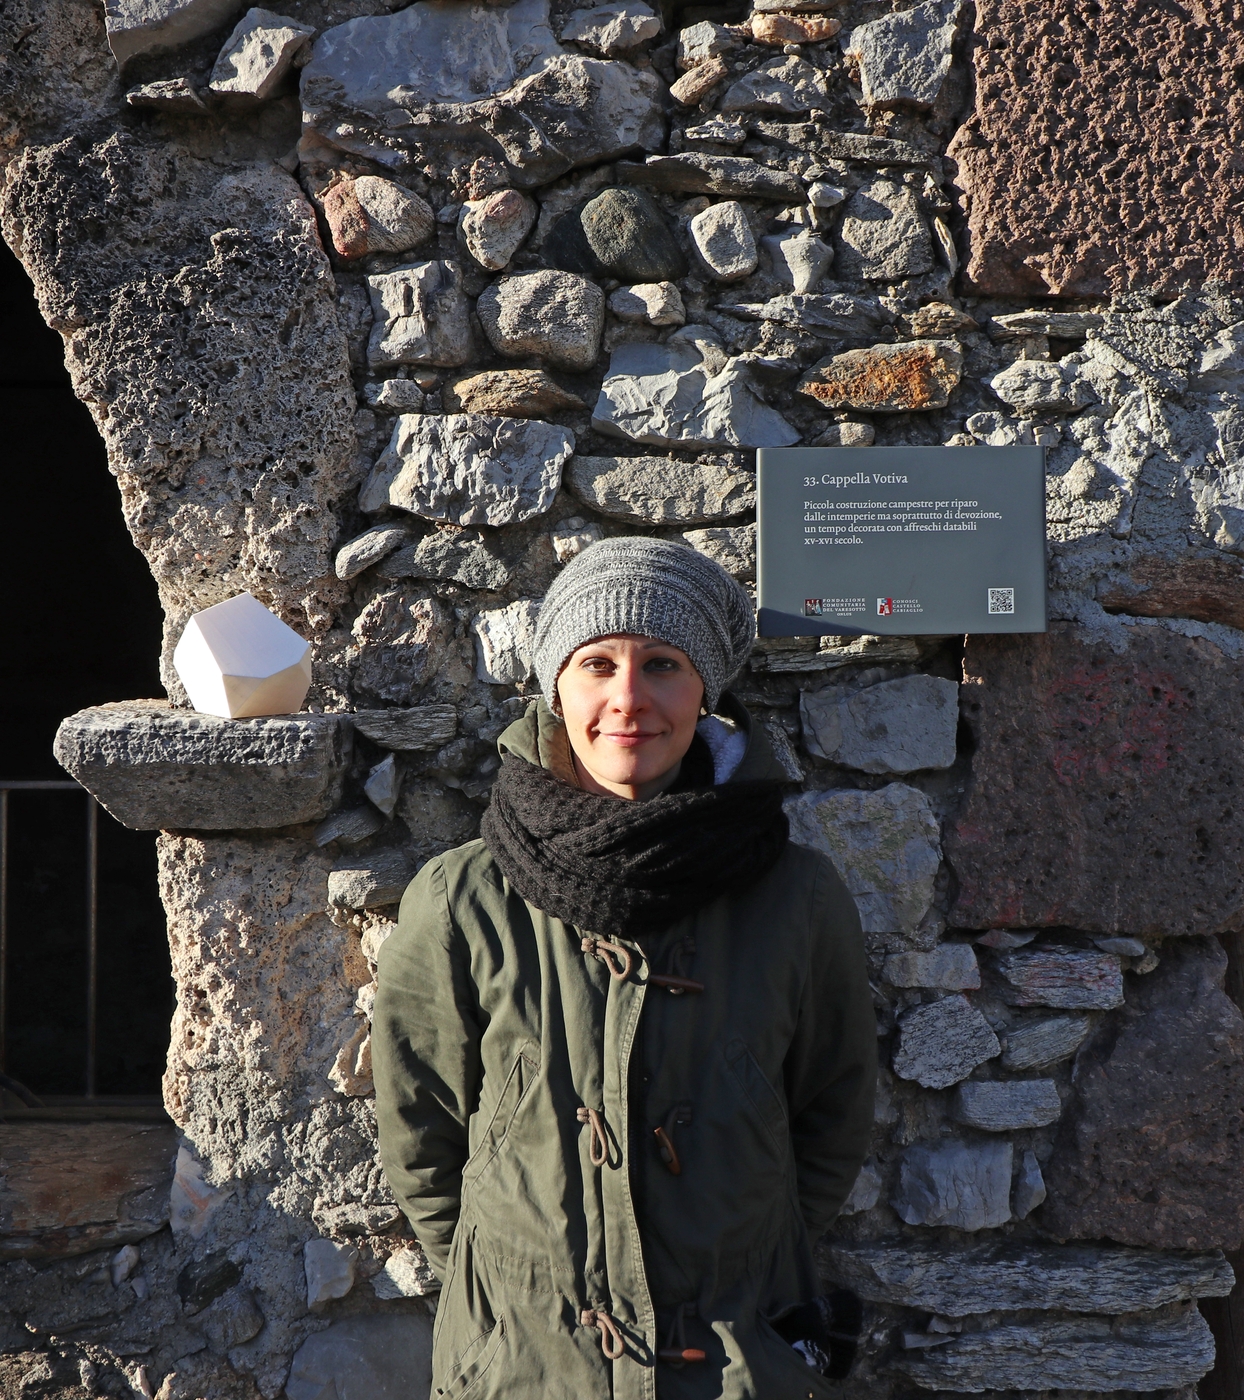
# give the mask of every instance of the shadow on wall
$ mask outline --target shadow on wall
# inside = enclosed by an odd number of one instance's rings
[[[125,529],[103,445],[86,408],[74,398],[63,363],[61,338],[40,320],[29,280],[14,255],[0,243],[0,408],[6,428],[3,456],[7,527],[0,557],[9,681],[0,692],[0,779],[65,779],[51,752],[59,720],[88,704],[162,692],[157,673],[162,621],[154,581]],[[84,799],[77,793],[11,793],[9,829],[9,966],[7,1070],[42,1096],[84,1093],[86,969],[84,949]],[[164,917],[156,889],[154,836],[129,831],[100,812],[100,876],[99,1093],[154,1095],[163,1069],[172,999]],[[56,995],[49,995],[48,972],[56,968]]]

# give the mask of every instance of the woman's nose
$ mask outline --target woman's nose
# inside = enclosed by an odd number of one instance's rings
[[[610,699],[613,707],[624,713],[634,713],[646,708],[649,702],[647,683],[641,667],[628,664],[623,664],[618,667],[615,673]]]

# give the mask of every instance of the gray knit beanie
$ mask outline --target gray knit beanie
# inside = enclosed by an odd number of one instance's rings
[[[685,651],[705,684],[705,707],[712,712],[725,686],[745,662],[757,633],[753,610],[746,592],[720,565],[688,546],[644,537],[615,537],[591,545],[567,565],[548,590],[539,613],[533,651],[534,665],[544,697],[552,704],[559,671],[578,648],[599,637],[620,634],[642,634]]]

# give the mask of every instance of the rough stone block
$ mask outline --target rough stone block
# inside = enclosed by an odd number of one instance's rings
[[[550,533],[549,537],[559,564],[567,563],[591,545],[598,542],[604,537],[599,525],[585,521],[582,517],[574,516],[559,523]]]
[[[437,1293],[441,1287],[421,1249],[417,1247],[399,1250],[389,1256],[380,1272],[371,1279],[372,1287],[377,1297],[383,1299],[424,1296]]]
[[[598,271],[626,282],[657,282],[680,279],[686,271],[685,259],[656,202],[642,190],[615,187],[603,190],[587,203],[578,217],[584,238],[596,265],[583,271]]]
[[[456,736],[458,723],[455,708],[449,705],[428,705],[405,709],[391,709],[354,712],[349,719],[358,732],[384,748],[401,752],[433,751]]]
[[[679,33],[676,54],[676,66],[681,71],[686,71],[729,52],[739,46],[739,36],[725,26],[704,20],[685,26]]]
[[[653,10],[638,0],[628,3],[605,4],[572,13],[561,33],[561,40],[580,44],[608,57],[628,52],[660,33],[661,20]]]
[[[717,562],[733,576],[741,580],[754,580],[756,568],[756,525],[749,525],[716,527],[685,531],[681,536],[691,547]]]
[[[877,109],[931,111],[951,68],[955,38],[964,0],[933,0],[856,27],[843,48],[844,55],[858,63],[864,104]]]
[[[978,990],[981,985],[980,973],[975,952],[971,945],[959,943],[945,943],[930,951],[916,951],[894,954],[886,958],[882,974],[885,981],[896,987],[919,987],[949,990]]]
[[[257,102],[265,100],[272,95],[283,78],[291,71],[295,58],[315,33],[314,26],[259,8],[251,8],[235,27],[221,51],[213,68],[209,84],[210,90],[223,97]]]
[[[562,413],[584,411],[586,405],[576,396],[563,389],[543,370],[486,370],[448,386],[444,394],[446,407],[454,411],[491,416],[533,418],[546,418]]]
[[[724,201],[711,205],[690,220],[689,230],[697,253],[711,276],[722,282],[736,281],[751,275],[759,264],[756,245],[743,208],[737,201]]]
[[[1051,1018],[1026,1024],[1006,1033],[1002,1061],[1004,1068],[1014,1071],[1043,1068],[1071,1057],[1093,1028],[1093,1020],[1086,1016],[1067,1016]]]
[[[397,903],[417,871],[412,859],[405,851],[381,850],[336,866],[328,875],[328,903],[337,908],[359,910],[378,908]]]
[[[1192,555],[1181,551],[1171,559],[1144,553],[1129,560],[1125,569],[1103,581],[1098,588],[1098,600],[1107,612],[1146,617],[1178,617],[1221,623],[1244,631],[1244,568],[1240,560],[1222,555]]]
[[[479,298],[476,309],[488,340],[499,353],[511,357],[535,356],[564,369],[585,370],[596,361],[604,317],[604,293],[592,282],[578,274],[548,269],[516,274],[492,284]]]
[[[319,1310],[329,1301],[343,1297],[351,1290],[355,1281],[359,1250],[327,1239],[313,1239],[306,1242],[303,1249],[308,1308]]]
[[[839,764],[874,774],[901,773],[950,767],[955,762],[958,715],[958,685],[948,680],[919,674],[854,689],[834,685],[816,692],[801,692],[800,711],[806,745],[811,753]]]
[[[821,43],[834,37],[842,30],[841,20],[824,16],[806,16],[754,13],[749,22],[753,42],[780,47],[788,44]]]
[[[1055,947],[1003,953],[996,958],[996,969],[1007,984],[1004,995],[1011,1004],[1019,1006],[1045,1006],[1073,1010],[1107,1010],[1121,1005],[1124,998],[1121,964],[1115,955]]]
[[[742,113],[789,117],[799,116],[815,111],[831,111],[833,106],[824,81],[817,69],[800,57],[789,55],[769,60],[759,68],[738,79],[725,93],[719,106],[723,114]]]
[[[1058,1236],[1103,1238],[1164,1249],[1237,1248],[1244,1233],[1244,1181],[1237,1167],[1244,1135],[1244,1016],[1222,990],[1227,957],[1215,940],[1200,938],[1185,945],[1167,944],[1158,970],[1133,982],[1125,1009],[1092,1040],[1078,1061],[1073,1095],[1046,1172],[1049,1197],[1042,1213],[1042,1226]]]
[[[129,59],[144,53],[181,46],[212,31],[234,17],[242,7],[242,0],[153,0],[106,0],[104,14],[108,43],[118,65],[123,67]]]
[[[687,71],[670,86],[670,95],[679,104],[686,107],[698,106],[729,73],[729,67],[722,58],[711,58]]]
[[[538,600],[520,599],[502,608],[480,611],[472,621],[471,628],[477,639],[477,675],[480,680],[493,684],[512,685],[526,680],[532,675],[532,651],[539,608]]]
[[[431,1385],[432,1323],[426,1314],[406,1312],[343,1319],[307,1339],[295,1354],[284,1394],[291,1400],[324,1400],[330,1396],[338,1400],[425,1400]]]
[[[945,407],[960,378],[963,357],[956,341],[911,341],[894,344],[883,344],[830,356],[816,364],[800,381],[797,389],[827,407],[879,412],[914,411]]]
[[[953,1112],[957,1122],[986,1131],[1009,1131],[1046,1126],[1060,1118],[1062,1107],[1057,1087],[1052,1079],[1012,1081],[973,1081],[961,1083],[956,1091]]]
[[[376,253],[405,253],[430,238],[435,228],[435,216],[429,205],[421,197],[390,180],[375,176],[345,176],[330,187],[322,197],[322,208],[337,253],[344,258],[353,259]]]
[[[1216,278],[1239,288],[1244,273],[1230,245],[1244,176],[1231,162],[1240,138],[1240,115],[1221,95],[1234,91],[1235,73],[1244,56],[1244,40],[1220,5],[1160,14],[1138,0],[1112,0],[1067,25],[1061,14],[1038,0],[989,0],[977,5],[973,46],[975,108],[949,147],[968,198],[968,289],[984,295],[1081,297],[1144,289],[1168,297]],[[1155,66],[1136,61],[1143,54],[1184,54],[1181,63]],[[1196,160],[1172,160],[1172,150],[1197,150]],[[1030,160],[1035,149],[1050,151],[1038,169]],[[1049,147],[1051,131],[1076,134]]]
[[[796,229],[765,237],[763,243],[769,255],[774,275],[782,282],[791,287],[796,294],[806,294],[814,291],[833,262],[833,250],[811,229]]]
[[[1043,1203],[1047,1196],[1047,1190],[1039,1161],[1033,1151],[1025,1150],[1015,1180],[1012,1196],[1012,1208],[1014,1219],[1021,1220],[1027,1218],[1035,1208]]]
[[[802,202],[805,190],[797,178],[784,172],[772,170],[749,158],[686,153],[678,155],[649,157],[643,165],[620,162],[616,169],[617,179],[667,193],[710,194],[788,202]]]
[[[792,840],[828,853],[856,901],[865,933],[914,933],[931,906],[935,879],[940,863],[939,825],[925,794],[903,784],[894,783],[874,792],[844,789],[807,793],[786,801]]]
[[[364,388],[364,399],[369,407],[386,413],[421,412],[425,405],[425,393],[414,380],[394,377],[366,384]]]
[[[511,567],[500,552],[497,539],[472,528],[448,532],[435,531],[389,557],[376,571],[381,577],[400,578],[450,579],[472,588],[498,590],[504,587],[511,575]]]
[[[621,287],[610,294],[608,305],[610,312],[621,321],[633,324],[645,323],[656,326],[669,326],[682,325],[686,318],[681,295],[676,285],[668,280],[654,283],[642,283]]]
[[[899,1182],[892,1204],[901,1218],[910,1225],[940,1226],[969,1231],[997,1228],[1009,1220],[1013,1146],[1005,1141],[962,1142],[950,1141],[936,1145],[918,1144],[906,1150],[901,1161]]]
[[[207,114],[209,109],[197,90],[188,78],[182,77],[143,84],[129,90],[126,94],[126,103],[132,107],[161,111],[201,115]]]
[[[964,1079],[977,1067],[1001,1053],[999,1041],[983,1015],[962,996],[956,994],[910,1010],[900,1019],[898,1044],[893,1057],[893,1071],[903,1078],[916,1081],[926,1088],[946,1088]]]
[[[1029,414],[1058,411],[1071,412],[1097,401],[1098,396],[1090,381],[1081,374],[1077,363],[1022,360],[1016,361],[990,379],[989,383],[995,394],[1018,413]]]
[[[615,348],[592,418],[592,427],[598,432],[643,443],[671,447],[788,447],[799,441],[799,433],[763,399],[745,358],[727,356],[715,332],[703,326],[686,326],[674,333],[666,343],[626,342]]]
[[[841,272],[860,278],[892,282],[926,273],[934,266],[933,246],[929,229],[922,216],[916,195],[906,185],[882,176],[876,176],[857,189],[846,203],[838,236],[838,267]]]
[[[401,526],[386,524],[373,527],[347,543],[337,554],[334,567],[338,578],[347,581],[355,577],[396,550],[411,539],[409,531]]]
[[[368,347],[368,364],[374,369],[406,364],[454,367],[463,364],[470,357],[472,346],[468,302],[461,288],[461,271],[454,262],[428,261],[367,277],[374,321]]]
[[[1244,914],[1244,829],[1236,819],[1238,750],[1236,709],[1244,668],[1207,638],[1182,635],[1157,623],[1118,624],[1096,640],[1071,624],[1055,622],[1045,636],[969,639],[964,662],[963,712],[976,741],[972,772],[961,813],[949,825],[946,850],[960,882],[953,922],[968,928],[1066,926],[1092,933],[1161,936],[1234,928]]]
[[[351,751],[351,732],[340,716],[314,714],[231,720],[171,709],[165,701],[118,702],[82,711],[61,722],[54,746],[55,758],[122,824],[137,830],[174,829],[228,830],[277,827],[316,820],[326,815],[339,801]]]
[[[566,485],[581,501],[605,516],[637,524],[697,524],[733,518],[755,508],[756,476],[742,469],[706,463],[686,463],[667,458],[645,457],[575,457],[566,472]]]
[[[332,814],[317,826],[313,838],[317,847],[323,847],[336,840],[346,845],[357,845],[383,828],[385,819],[369,804],[360,807],[341,811]]]
[[[575,438],[569,430],[543,421],[468,414],[404,415],[397,420],[390,442],[360,492],[359,508],[370,513],[391,505],[432,520],[444,520],[460,525],[500,525],[517,523],[543,513],[551,506],[561,481],[562,467],[573,451]]]
[[[148,1238],[167,1223],[176,1144],[172,1125],[115,1122],[33,1123],[8,1122],[0,1127],[0,1261],[65,1258]]]
[[[924,1389],[952,1392],[1047,1391],[1051,1390],[1147,1392],[1192,1385],[1214,1365],[1214,1343],[1209,1328],[1195,1307],[1175,1316],[1118,1323],[1086,1318],[1073,1321],[1048,1321],[963,1333],[946,1346],[920,1353],[899,1354],[894,1363],[895,1368]]]
[[[835,1243],[826,1251],[829,1277],[871,1302],[910,1308],[955,1318],[998,1311],[1056,1310],[1114,1315],[1146,1311],[1207,1296],[1225,1296],[1233,1286],[1232,1270],[1221,1254],[1178,1255],[1099,1245],[1066,1246],[998,1241],[966,1248],[921,1242],[888,1240],[882,1243]]]
[[[516,190],[508,189],[495,192],[479,200],[469,200],[464,203],[460,217],[459,230],[467,250],[477,263],[491,271],[499,271],[506,267],[535,224],[539,212],[534,200]]]

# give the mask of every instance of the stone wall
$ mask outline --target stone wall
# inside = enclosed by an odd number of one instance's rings
[[[680,540],[754,580],[754,449],[765,445],[1036,444],[1047,446],[1052,629],[1040,637],[800,639],[761,642],[737,687],[802,788],[789,805],[795,836],[830,853],[857,897],[868,939],[883,1065],[874,1147],[842,1219],[820,1249],[825,1276],[865,1298],[865,1336],[851,1389],[871,1395],[1045,1391],[1190,1394],[1214,1357],[1195,1299],[1226,1295],[1243,1233],[1244,1018],[1226,992],[1224,942],[1244,925],[1244,868],[1235,795],[1244,632],[1244,304],[1235,300],[1238,15],[1224,2],[1160,21],[1134,0],[933,0],[904,10],[883,0],[758,0],[755,10],[652,11],[636,0],[588,11],[550,0],[300,0],[276,14],[216,0],[13,0],[0,14],[3,222],[105,441],[127,523],[158,582],[166,614],[166,702],[100,707],[66,723],[57,754],[123,821],[157,829],[178,996],[164,1095],[178,1134],[173,1182],[102,1203],[94,1235],[20,1209],[15,1139],[2,1139],[13,1201],[0,1221],[0,1383],[24,1395],[139,1394],[182,1400],[420,1395],[434,1283],[378,1172],[367,1035],[376,960],[401,889],[422,860],[473,835],[497,764],[494,739],[534,692],[527,653],[535,605],[562,563],[602,535],[642,532]],[[231,724],[192,715],[167,660],[188,614],[247,588],[315,643],[311,715]]]

